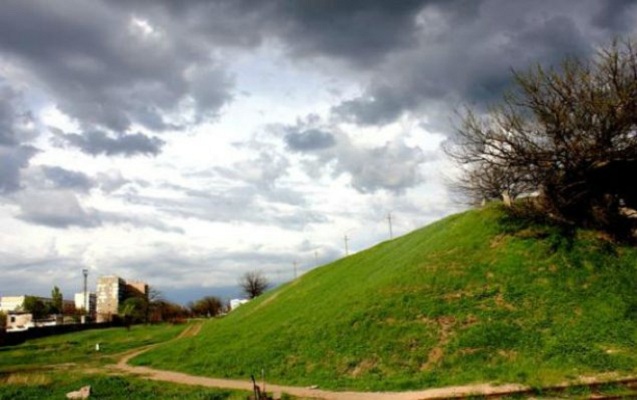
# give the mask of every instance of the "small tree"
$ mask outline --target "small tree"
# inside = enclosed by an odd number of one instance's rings
[[[50,310],[49,310],[51,314],[61,314],[63,311],[63,296],[58,287],[56,286],[55,285],[51,293],[51,295],[52,301],[50,305]]]
[[[529,203],[534,212],[565,224],[601,228],[619,237],[630,237],[637,221],[629,216],[637,207],[637,187],[628,180],[637,170],[637,53],[630,43],[614,44],[602,50],[592,62],[573,59],[565,60],[560,69],[546,69],[538,67],[527,73],[515,73],[518,90],[507,95],[501,105],[494,107],[488,115],[481,117],[470,111],[465,115],[455,142],[445,149],[460,165],[464,172],[458,186],[476,201],[502,196],[506,199],[514,199],[521,194],[538,193],[537,200]]]
[[[242,276],[239,281],[240,286],[248,298],[252,299],[260,295],[267,290],[270,284],[266,277],[265,277],[261,271],[249,271]]]
[[[26,296],[24,301],[23,308],[26,311],[32,314],[34,320],[42,319],[44,317],[48,314],[48,307],[43,301],[36,297],[32,296]]]
[[[7,324],[7,318],[8,318],[6,313],[2,311],[0,311],[0,333],[4,332],[6,328]]]
[[[148,294],[145,300],[147,304],[145,310],[145,322],[147,323],[151,322],[151,316],[159,310],[167,303],[163,297],[163,293],[158,289],[154,287],[149,287]]]

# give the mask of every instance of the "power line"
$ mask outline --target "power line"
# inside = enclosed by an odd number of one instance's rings
[[[348,243],[349,239],[347,235],[347,234],[344,235],[345,253],[346,258],[349,254]]]

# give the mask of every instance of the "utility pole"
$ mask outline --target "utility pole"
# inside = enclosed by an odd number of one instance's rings
[[[84,313],[85,317],[88,313],[88,304],[87,299],[88,295],[87,290],[87,283],[88,269],[83,269],[82,271],[84,279],[83,286],[83,297]]]
[[[297,268],[298,262],[296,261],[293,262],[294,270],[294,279],[297,279]]]
[[[315,262],[315,266],[318,267],[318,253],[315,249],[314,254]]]
[[[389,231],[390,239],[393,239],[392,219],[391,212],[389,212],[387,218],[388,219]]]
[[[348,242],[349,238],[348,239],[347,234],[344,235],[345,252],[345,254],[346,258],[349,254],[348,246]]]

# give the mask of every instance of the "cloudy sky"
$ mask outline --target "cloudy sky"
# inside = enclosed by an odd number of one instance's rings
[[[125,278],[146,280],[174,301],[185,302],[206,294],[233,295],[239,274],[261,268],[273,282],[292,279],[296,260],[299,272],[344,256],[344,235],[353,253],[389,238],[387,214],[392,215],[395,236],[464,208],[445,187],[455,170],[439,148],[453,133],[454,111],[468,107],[483,111],[510,86],[511,69],[524,70],[535,64],[553,65],[566,56],[588,57],[615,37],[635,37],[637,7],[633,1],[390,0],[219,0],[215,1],[143,0],[3,0],[0,12],[0,295],[25,294],[47,295],[55,284],[69,297],[82,288],[81,268],[88,268],[90,286],[100,275],[117,274]]]

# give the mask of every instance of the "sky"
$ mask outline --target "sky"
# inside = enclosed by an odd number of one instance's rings
[[[148,282],[170,300],[183,303],[205,296],[238,297],[238,278],[247,271],[260,270],[275,284],[293,279],[298,274],[345,256],[345,236],[350,254],[389,239],[389,213],[395,237],[468,207],[448,188],[459,170],[440,148],[453,137],[459,113],[468,108],[484,112],[512,87],[512,71],[524,71],[536,65],[557,66],[564,57],[588,58],[615,38],[636,38],[637,2],[614,0],[400,0],[189,0],[2,0],[0,14],[0,295],[48,295],[55,284],[67,298],[82,290],[82,269],[89,269],[89,287],[94,288],[97,277],[112,274]]]

